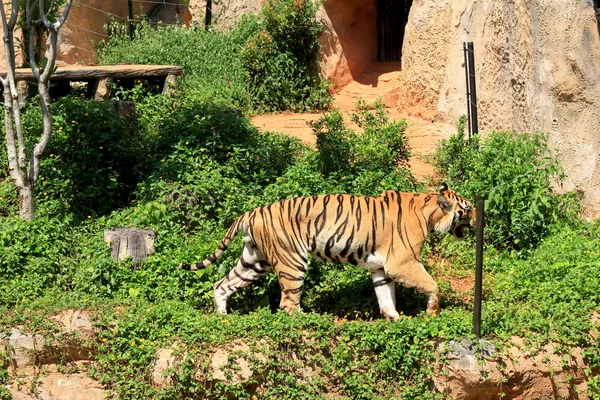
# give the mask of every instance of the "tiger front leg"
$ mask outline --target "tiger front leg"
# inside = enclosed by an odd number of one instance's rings
[[[385,273],[395,281],[408,288],[413,288],[426,295],[428,300],[426,312],[433,316],[438,316],[440,312],[440,295],[437,283],[427,272],[422,264],[416,260],[402,264],[394,264],[385,268]]]
[[[396,309],[395,284],[394,280],[385,274],[384,270],[378,270],[373,272],[372,273],[372,279],[381,314],[389,321],[394,321],[398,320],[400,316]]]

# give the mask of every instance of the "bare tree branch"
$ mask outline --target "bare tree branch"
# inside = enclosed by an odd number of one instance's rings
[[[67,0],[67,2],[63,11],[62,15],[58,18],[56,23],[55,24],[56,30],[60,29],[66,20],[70,11],[73,1],[74,0]]]
[[[28,55],[30,62],[30,66],[35,77],[38,82],[40,79],[40,74],[39,70],[35,61],[35,32],[32,28],[28,32]],[[28,18],[28,25],[31,26],[29,20]]]
[[[18,95],[15,80],[14,32],[14,28],[16,23],[18,10],[18,0],[12,0],[12,6],[10,20],[6,20],[6,12],[4,2],[0,8],[0,13],[2,17],[2,21],[4,33],[3,38],[7,64],[7,73],[6,78],[2,78],[2,82],[4,90],[5,106],[5,122],[7,153],[9,164],[9,172],[13,180],[18,184],[24,184],[25,178],[22,167],[25,163],[24,142],[22,132],[22,126],[20,116],[20,110],[18,106]],[[14,139],[15,123],[16,123],[18,147]]]
[[[51,1],[50,8],[46,14],[44,7],[44,0],[26,0],[24,9],[26,24],[23,31],[27,31],[28,45],[27,51],[32,71],[38,83],[39,101],[43,119],[43,130],[39,141],[33,145],[29,161],[27,157],[15,73],[15,48],[14,31],[17,21],[19,5],[17,0],[12,0],[12,7],[10,19],[8,21],[4,3],[1,4],[0,11],[4,33],[4,45],[7,64],[7,73],[6,78],[0,78],[4,91],[4,96],[6,143],[10,175],[19,193],[19,207],[21,217],[30,220],[34,217],[35,208],[34,197],[34,188],[39,176],[40,164],[40,159],[50,141],[52,133],[52,124],[51,101],[49,93],[50,83],[50,77],[54,70],[57,53],[58,39],[58,33],[67,18],[72,4],[72,0],[67,0],[66,5],[57,21],[52,24],[48,18],[56,4],[55,0]],[[33,21],[34,12],[36,5],[39,10],[42,22],[48,32],[49,44],[47,51],[47,61],[42,72],[36,62],[35,45],[36,39],[42,44],[44,34],[39,32],[36,38],[36,28],[40,28],[39,21]]]

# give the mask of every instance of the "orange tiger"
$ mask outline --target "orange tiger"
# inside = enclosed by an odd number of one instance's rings
[[[332,194],[292,198],[254,209],[242,215],[231,225],[215,252],[198,264],[180,264],[181,268],[192,271],[209,266],[220,257],[240,231],[244,232],[244,247],[237,265],[223,278],[214,284],[214,302],[217,313],[225,314],[229,296],[239,289],[247,286],[272,269],[276,271],[281,290],[280,308],[291,314],[299,305],[309,255],[325,261],[357,265],[370,270],[381,314],[392,321],[400,317],[396,309],[395,282],[424,293],[428,297],[427,312],[432,315],[439,315],[440,296],[437,283],[427,272],[422,264],[421,253],[427,235],[434,232],[452,234],[459,240],[465,236],[464,227],[474,227],[476,214],[471,202],[456,193],[443,184],[439,193],[406,193],[390,190],[376,197]]]

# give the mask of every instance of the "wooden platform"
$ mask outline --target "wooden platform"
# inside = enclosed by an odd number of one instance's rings
[[[177,89],[177,77],[183,74],[182,67],[176,66],[153,65],[119,64],[108,66],[70,66],[57,68],[49,79],[54,83],[51,93],[52,97],[59,97],[68,94],[71,89],[71,82],[84,82],[88,83],[87,95],[98,100],[104,100],[109,97],[109,84],[111,80],[117,81],[125,87],[132,86],[135,80],[145,80],[158,78],[164,94],[169,94]],[[35,78],[30,68],[16,68],[15,75],[16,81],[35,82]],[[6,71],[0,71],[2,77],[6,77]]]

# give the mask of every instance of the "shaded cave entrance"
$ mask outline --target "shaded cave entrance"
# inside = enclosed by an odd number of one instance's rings
[[[405,29],[409,13],[413,0],[376,0],[377,14],[377,61],[384,62],[397,62],[401,61],[402,53],[402,45],[404,37]]]
[[[189,26],[192,18],[189,8],[188,2],[184,0],[163,0],[161,1],[155,1],[153,2],[149,1],[147,2],[156,4],[145,14],[152,25],[184,25]]]

